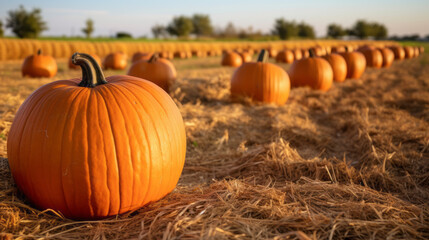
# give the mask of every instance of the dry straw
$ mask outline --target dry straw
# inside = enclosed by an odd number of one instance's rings
[[[0,230],[2,238],[91,239],[347,239],[429,239],[429,67],[418,59],[395,63],[391,69],[367,70],[362,80],[350,80],[336,86],[326,93],[302,89],[293,90],[287,104],[280,107],[253,103],[248,100],[233,103],[229,99],[229,81],[232,69],[218,67],[219,58],[201,60],[176,61],[180,80],[171,88],[171,94],[179,106],[186,125],[188,144],[186,165],[177,189],[166,197],[137,211],[100,221],[77,222],[61,218],[57,212],[35,210],[17,190],[6,166],[5,140],[1,140],[0,191]],[[6,134],[19,104],[29,93],[23,85],[36,87],[40,82],[15,78],[11,72],[2,77],[1,90],[5,104],[0,109],[0,132]],[[21,100],[7,100],[11,88],[18,88]]]

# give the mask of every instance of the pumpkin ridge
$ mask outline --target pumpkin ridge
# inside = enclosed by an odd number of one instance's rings
[[[154,124],[155,121],[153,120],[147,110],[142,103],[138,97],[126,87],[127,84],[120,85],[127,90],[130,94],[134,96],[135,99],[139,102],[142,107],[143,110],[146,114],[150,120],[153,129],[155,129]],[[121,92],[122,95],[126,98],[128,102],[132,105],[132,103],[127,94],[122,91],[122,88],[118,88],[120,87],[113,85],[110,87],[113,87],[117,89],[117,91]],[[142,119],[140,114],[136,111],[135,111],[138,118],[140,122],[143,126],[144,119]],[[148,187],[146,192],[143,196],[145,197],[141,199],[143,203],[146,199],[147,195],[150,191],[150,188]],[[148,145],[150,144],[148,135],[147,131],[143,131]],[[130,210],[135,207],[134,206],[134,205],[138,206],[140,204],[130,204]],[[148,147],[149,156],[152,156],[152,153],[150,147]],[[132,161],[133,166],[136,161],[137,160]],[[149,169],[152,170],[152,166],[150,164]],[[149,181],[148,186],[150,186],[150,178],[149,176]],[[159,139],[158,133],[156,130],[157,134],[156,134]],[[142,87],[139,85],[135,84],[133,84],[139,86],[137,87]],[[133,180],[133,186],[134,184],[134,178]],[[148,174],[151,175],[151,174],[152,173]],[[129,83],[131,82],[126,82]],[[160,142],[159,140],[157,141]]]
[[[165,115],[169,116],[168,115],[167,112],[157,99],[152,93],[152,91],[148,90],[145,86],[129,81],[131,82],[127,82],[142,88],[140,89],[144,89],[147,94],[158,104],[159,104],[164,111]],[[159,197],[161,188],[157,188],[158,191],[152,195],[156,197],[149,201],[153,201],[162,198],[163,196]],[[162,146],[161,139],[159,135],[159,131],[155,130],[158,141],[158,146]],[[146,113],[148,113],[147,109],[146,109],[142,103],[140,98],[139,98],[133,93],[132,93],[142,106]],[[156,121],[155,122],[151,115],[148,114],[148,117],[151,121],[153,129],[157,129],[153,126]],[[163,186],[163,182],[165,178],[163,175],[165,174],[161,174],[160,178],[161,178],[159,185]],[[164,155],[162,147],[160,147],[159,150],[161,154],[161,159],[163,159]],[[167,177],[171,177],[171,173],[172,169],[170,165],[169,164],[170,171],[170,175]],[[147,135],[145,131],[145,135],[148,140]],[[148,192],[150,192],[150,188],[148,188]],[[141,123],[142,122],[144,120],[140,119]],[[165,127],[165,124],[162,124],[163,127]],[[145,201],[147,196],[146,195],[144,199]],[[152,171],[152,166],[150,168]],[[170,145],[171,147],[171,142]]]
[[[97,89],[103,104],[102,104],[105,108],[106,113],[109,115],[108,120],[108,124],[105,125],[109,126],[109,129],[102,132],[106,132],[109,131],[109,136],[113,137],[112,138],[112,142],[115,150],[113,151],[114,155],[115,156],[112,156],[116,165],[116,169],[114,169],[114,171],[118,177],[119,180],[119,164],[117,160],[118,159],[117,152],[117,147],[112,126],[112,121],[110,117],[111,114],[107,105],[107,101],[105,100],[102,91],[106,89],[104,88],[100,88],[98,89]],[[118,195],[118,198],[115,200],[118,200],[119,205],[115,206],[113,206],[112,200],[108,200],[111,202],[109,202],[108,215],[111,215],[112,208],[116,208],[119,212],[121,205],[120,197],[115,191],[113,195]],[[106,183],[107,188],[110,195],[112,196],[112,191],[110,186],[109,183]],[[113,170],[107,166],[106,169],[107,171],[107,177],[109,177],[110,176],[109,171]],[[118,180],[117,184],[116,182],[118,191],[119,193],[121,191],[121,187]],[[105,80],[109,81],[109,78]],[[106,157],[106,161],[109,160]],[[108,163],[106,162],[106,166]]]
[[[93,202],[95,202],[94,198],[94,194],[93,178],[91,170],[93,167],[91,164],[91,153],[90,155],[91,150],[87,150],[89,151],[85,151],[87,156],[86,157],[86,161],[84,162],[86,166],[87,176],[89,189],[88,187],[88,195],[90,215],[94,216],[96,213],[95,208],[94,210]],[[90,123],[95,119],[91,119],[90,113],[92,112],[88,110],[92,107],[88,104],[93,101],[92,100],[91,98],[94,92],[89,89],[89,92],[87,97],[84,102],[85,104],[86,109],[83,111],[87,113],[82,115],[84,116],[83,123],[84,121],[86,127],[86,131],[82,131],[86,133],[86,143],[88,143],[88,149],[90,149],[94,146],[90,146],[89,143],[91,143],[90,137],[92,129],[91,130]]]
[[[121,106],[118,101],[116,97],[117,95],[113,93],[112,89],[110,88],[119,88],[114,84],[110,84],[108,88],[103,88],[107,91],[105,92],[111,95],[112,101],[110,101],[108,105],[106,100],[105,103],[108,110],[109,108],[108,106],[113,107],[112,103],[115,102],[115,108],[117,108],[121,114],[122,118],[124,118],[125,115]],[[120,198],[119,197],[120,207],[119,205],[120,212],[125,212],[129,210],[129,209],[125,210],[123,209],[125,202],[124,204],[123,198],[124,198],[122,194],[124,194],[121,187],[121,183],[124,177],[127,177],[123,175],[125,174],[121,174],[121,169],[122,169],[127,166],[120,166],[123,161],[119,161],[118,156],[117,154],[116,156],[116,160],[118,167],[119,179],[118,177],[119,182],[119,186]],[[130,139],[129,134],[130,130],[127,123],[126,123],[125,119],[123,119],[126,131],[125,131],[128,149],[127,150],[127,154],[130,159],[131,160],[127,163],[131,163],[130,164],[132,171],[134,171],[133,167],[133,163],[131,151],[130,147]],[[134,177],[132,177],[133,184],[132,185],[131,189],[133,189],[134,183]],[[118,153],[117,148],[118,147],[115,143],[116,153]],[[112,108],[108,111],[110,117]],[[113,135],[115,135],[113,128],[111,128],[112,130]],[[113,125],[111,121],[111,118],[109,118],[111,124]],[[125,95],[125,99],[127,99],[128,101],[128,99]],[[112,113],[118,115],[120,115],[117,113]],[[132,193],[133,195],[133,191],[131,191]],[[130,206],[127,207],[130,208]]]
[[[151,90],[145,85],[141,85],[136,82],[132,81],[127,82],[137,86],[138,86],[143,89],[150,94],[153,98],[159,105],[164,111],[165,115],[168,116],[168,112],[170,112],[165,108],[166,107],[159,102],[159,98],[155,96]],[[173,132],[175,133],[175,139],[181,139],[179,138],[180,136],[176,134],[179,132],[180,132],[178,127],[176,127]],[[180,168],[183,168],[185,158],[183,158],[183,161],[180,161]],[[171,104],[174,104],[173,100],[171,98],[168,94],[166,94],[170,99]],[[155,85],[156,87],[160,87],[150,81],[144,80],[150,83]],[[177,178],[177,183],[175,180],[174,185],[177,185],[178,180],[180,177],[179,175]],[[171,173],[169,176],[170,180],[167,182],[170,182],[176,178],[171,179]],[[176,141],[176,148],[179,149],[180,149],[180,146],[178,146]],[[170,165],[170,174],[173,169]],[[183,123],[183,119],[179,119],[181,123],[182,121]],[[170,154],[170,158],[173,158],[172,154],[171,156]],[[140,82],[142,80],[135,80]],[[183,154],[183,151],[179,151]],[[170,146],[171,146],[171,142],[169,141],[170,142]],[[177,126],[179,125],[175,125],[173,126]],[[164,196],[167,194],[163,194]],[[131,94],[135,95],[134,93]],[[184,133],[185,135],[187,134],[185,133]],[[137,96],[136,97],[138,100]]]

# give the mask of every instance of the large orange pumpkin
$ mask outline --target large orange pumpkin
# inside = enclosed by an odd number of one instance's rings
[[[313,50],[310,50],[310,57],[306,58],[296,61],[294,61],[289,70],[289,74],[291,82],[291,86],[294,87],[309,86],[310,88],[324,91],[328,91],[331,87],[333,82],[333,71],[328,61],[320,57],[316,56]]]
[[[174,189],[179,179],[184,165],[186,149],[186,138],[184,124],[178,108],[167,93],[151,82],[130,76],[113,76],[105,78],[95,60],[88,55],[76,53],[73,57],[73,62],[82,66],[82,79],[63,80],[52,82],[41,87],[29,96],[19,109],[10,129],[7,145],[8,158],[12,174],[16,184],[32,203],[43,209],[53,209],[72,219],[96,219],[115,215],[137,209],[150,202],[155,201],[163,197]]]
[[[149,60],[141,60],[134,63],[130,68],[127,75],[133,76],[145,79],[150,81],[154,83],[159,86],[167,92],[169,91],[169,88],[176,79],[176,74],[177,76],[176,70],[173,64],[169,60],[165,59],[159,58],[157,54],[153,54]]]
[[[404,49],[400,46],[392,46],[389,48],[393,51],[395,58],[395,60],[401,60],[405,58],[405,53]]]
[[[324,56],[323,58],[327,60],[331,66],[333,71],[333,80],[336,82],[341,82],[345,81],[347,74],[347,64],[344,58],[340,55],[335,53],[331,53],[331,54]]]
[[[267,63],[268,55],[268,51],[262,50],[258,58],[257,62],[245,63],[238,68],[233,75],[231,81],[231,96],[234,98],[245,96],[252,98],[253,100],[268,103],[272,103],[282,105],[287,101],[290,90],[290,81],[286,72],[280,67],[274,64]]]
[[[366,66],[366,61],[365,57],[362,53],[358,52],[354,51],[356,52],[349,52],[341,53],[341,56],[343,56],[347,64],[347,78],[355,79],[359,79],[365,70]],[[348,51],[347,48],[346,51]]]
[[[127,55],[121,52],[115,52],[117,53],[112,53],[106,56],[103,62],[103,65],[105,69],[122,70],[126,68],[127,64]]]
[[[22,65],[22,75],[25,76],[36,78],[41,77],[45,77],[49,78],[55,76],[57,72],[57,64],[54,58],[50,56],[46,55],[42,55],[41,50],[38,50],[37,54],[26,57]]]
[[[231,52],[226,52],[224,53],[221,61],[221,65],[224,66],[228,66],[237,67],[241,65],[243,61],[242,60],[241,56],[238,53],[230,51]]]
[[[285,63],[292,63],[294,60],[294,55],[292,51],[290,50],[283,50],[278,53],[275,58],[276,60],[276,62]]]
[[[381,52],[378,49],[370,47],[364,47],[359,50],[365,57],[366,63],[368,67],[381,68],[383,64],[383,56]]]
[[[388,48],[379,48],[379,50],[381,53],[383,57],[383,62],[382,67],[390,67],[392,64],[394,60],[395,56],[392,50]]]

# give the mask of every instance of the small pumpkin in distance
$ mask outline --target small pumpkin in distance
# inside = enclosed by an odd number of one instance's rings
[[[400,46],[390,46],[392,47],[388,47],[393,51],[395,58],[395,60],[403,60],[405,57],[405,50]]]
[[[293,62],[289,70],[289,74],[291,82],[291,87],[300,87],[307,86],[313,89],[318,90],[327,91],[331,88],[333,81],[333,71],[328,61],[320,57],[317,57],[312,49],[310,49],[310,57],[299,60]]]
[[[278,53],[275,58],[277,63],[292,63],[294,60],[294,53],[290,50],[283,50]]]
[[[408,59],[413,58],[414,56],[414,48],[410,46],[406,46],[404,47],[403,47],[405,54],[405,58]]]
[[[339,53],[346,52],[345,47],[343,46],[335,46],[331,48],[331,53]]]
[[[244,51],[240,53],[239,53],[242,59],[243,64],[244,63],[247,62],[251,62],[252,60],[252,55],[249,53]]]
[[[262,50],[256,62],[243,63],[234,73],[231,79],[231,98],[249,97],[255,101],[258,101],[266,103],[273,103],[279,105],[284,105],[288,98],[290,90],[290,81],[286,72],[280,67],[267,61],[269,55],[267,51]]]
[[[372,47],[364,47],[357,51],[361,52],[365,57],[367,67],[381,68],[383,64],[383,56],[381,52],[377,49]]]
[[[299,59],[303,58],[302,51],[299,49],[295,49],[292,51],[294,55],[294,60],[301,60]]]
[[[221,65],[224,66],[228,66],[237,67],[241,65],[242,65],[243,62],[241,57],[238,53],[231,51],[227,51],[229,52],[224,53],[221,61]]]
[[[159,58],[158,54],[154,53],[149,60],[141,60],[136,62],[132,65],[128,71],[127,75],[138,77],[152,82],[159,86],[167,92],[169,91],[169,87],[173,84],[176,79],[177,75],[176,70],[173,64],[169,60],[165,59]]]
[[[20,107],[10,128],[7,145],[8,159],[12,175],[17,186],[33,204],[42,209],[52,209],[71,219],[98,219],[134,210],[163,197],[174,189],[179,179],[184,164],[186,151],[186,138],[184,124],[179,110],[169,95],[153,83],[136,77],[120,75],[105,78],[99,66],[90,55],[77,53],[73,57],[73,62],[82,66],[82,79],[61,80],[49,83],[41,87],[31,94]]]
[[[417,47],[413,47],[414,49],[414,57],[418,57],[420,54],[419,48]]]
[[[327,60],[331,66],[333,71],[333,80],[336,82],[344,82],[346,78],[347,74],[347,64],[344,58],[340,55],[336,53],[332,53],[330,54],[323,57],[323,58]]]
[[[379,48],[379,50],[381,53],[383,57],[383,62],[382,67],[386,68],[391,66],[395,58],[395,56],[392,50],[384,47],[385,48]]]
[[[43,77],[50,78],[55,76],[57,72],[58,67],[57,66],[56,60],[52,57],[47,55],[42,54],[40,48],[37,53],[38,54],[32,55],[31,55],[25,58],[21,68],[22,76],[26,77],[26,76],[34,78],[38,78]]]
[[[127,64],[127,55],[121,52],[115,52],[117,53],[112,53],[107,55],[104,60],[103,63],[103,65],[105,69],[122,70],[126,68]]]
[[[365,57],[362,53],[355,51],[350,53],[346,47],[346,52],[339,54],[345,59],[347,66],[347,78],[354,79],[359,79],[362,75],[365,70],[366,66],[366,61]]]
[[[136,62],[140,60],[148,60],[151,56],[152,54],[144,52],[137,52],[133,54],[131,62],[132,63]]]

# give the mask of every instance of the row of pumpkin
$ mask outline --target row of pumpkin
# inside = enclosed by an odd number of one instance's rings
[[[280,104],[284,104],[288,98],[290,87],[308,86],[312,88],[325,91],[329,90],[333,82],[343,82],[346,78],[353,79],[360,78],[366,67],[381,68],[389,67],[395,59],[399,60],[416,57],[424,51],[423,47],[402,46],[395,45],[387,47],[377,47],[369,45],[355,46],[347,45],[343,46],[335,46],[330,48],[318,46],[307,49],[286,49],[278,52],[274,49],[262,50],[257,62],[251,63],[254,50],[250,49],[245,50],[225,51],[220,64],[224,66],[240,67],[232,77],[231,86],[231,96],[248,96],[257,101]],[[150,53],[136,52],[132,57],[132,64],[127,73],[128,75],[150,80],[168,92],[170,85],[175,81],[177,74],[173,64],[165,55],[158,53]],[[54,77],[57,71],[57,64],[53,57],[41,54],[40,49],[38,54],[27,57],[24,61],[22,68],[22,75],[33,77]],[[98,63],[106,69],[124,70],[128,65],[127,55],[117,51],[106,56],[103,61],[95,54],[91,55]],[[274,58],[277,63],[293,63],[288,74],[280,67],[267,62],[268,57]],[[73,64],[70,57],[68,66],[72,69],[79,69],[79,66]],[[255,79],[254,76],[260,77],[264,75],[268,76],[263,79]],[[256,74],[260,71],[265,74]],[[272,70],[264,70],[268,67]],[[275,74],[271,72],[280,72]]]
[[[239,50],[248,50],[259,51],[262,49],[272,49],[272,51],[277,51],[286,48],[294,49],[297,48],[308,48],[314,46],[319,46],[327,48],[344,45],[344,41],[338,40],[308,40],[259,42],[245,41],[236,41],[228,42],[214,41],[194,42],[166,41],[162,42],[140,41],[80,41],[48,40],[16,39],[0,38],[0,61],[7,60],[20,60],[30,55],[35,54],[40,48],[44,54],[49,55],[55,58],[69,58],[74,52],[84,52],[90,54],[94,54],[104,58],[110,53],[119,52],[125,53],[129,56],[136,52],[159,52],[162,57],[167,58],[184,58],[195,57],[218,56],[224,51]],[[351,47],[365,44],[390,45],[396,44],[395,42],[387,41],[380,42],[370,41],[347,41],[347,44]]]
[[[41,209],[50,209],[58,212],[68,218],[77,219],[98,219],[136,210],[149,203],[160,199],[173,190],[177,184],[184,166],[186,151],[186,139],[185,128],[182,117],[178,108],[167,92],[158,87],[153,83],[133,76],[121,75],[105,77],[95,58],[88,54],[76,53],[71,57],[72,64],[81,66],[82,78],[51,82],[39,88],[26,99],[17,112],[8,134],[7,148],[9,165],[16,184],[33,205]],[[291,82],[292,86],[307,85],[318,89],[327,90],[333,82],[334,71],[326,58],[318,57],[316,49],[310,49],[309,56],[294,61],[288,73],[280,66],[267,62],[269,55],[268,51],[262,50],[257,61],[244,63],[237,68],[231,80],[231,96],[236,97],[249,96],[259,101],[283,104],[288,98]],[[360,75],[371,58],[365,58],[365,52],[380,51],[375,48],[368,46],[359,51],[343,52],[340,56],[346,63],[346,72],[359,71]],[[157,68],[153,64],[169,60],[158,59],[158,54],[151,54],[148,60],[139,60],[132,65],[143,64],[138,69],[145,73]],[[383,58],[383,62],[394,61],[396,50],[390,50],[390,58]],[[405,55],[404,48],[398,48],[398,59]],[[387,67],[392,62],[383,64]]]

